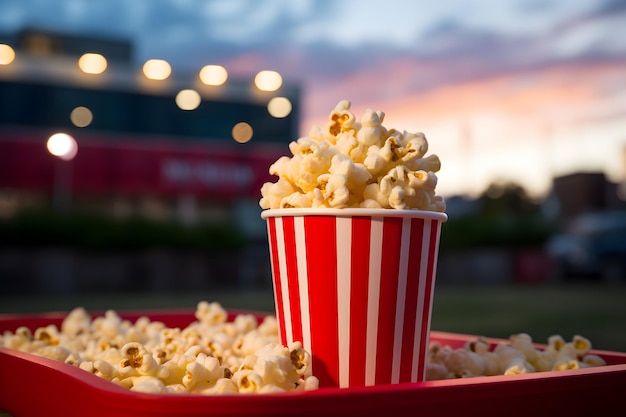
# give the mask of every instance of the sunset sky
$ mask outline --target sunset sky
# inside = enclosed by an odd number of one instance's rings
[[[438,190],[445,195],[481,192],[492,181],[504,180],[518,182],[538,197],[549,190],[552,176],[584,171],[605,172],[612,181],[622,181],[626,172],[626,0],[441,0],[437,1],[303,0],[206,0],[3,0],[0,4],[0,33],[32,27],[126,38],[135,43],[137,65],[152,57],[170,60],[175,71],[192,72],[209,63],[222,64],[235,77],[250,77],[263,68],[279,71],[287,82],[302,85],[302,136],[315,124],[325,125],[327,116],[339,100],[349,99],[358,118],[368,108],[385,112],[385,127],[425,132],[430,144],[430,152],[438,154],[442,161]]]

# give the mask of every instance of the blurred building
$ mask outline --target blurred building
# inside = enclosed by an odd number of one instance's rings
[[[1,36],[0,41],[14,50],[14,59],[5,59],[0,68],[0,216],[8,217],[25,207],[51,201],[60,181],[71,195],[72,203],[102,207],[118,214],[142,211],[153,217],[171,218],[178,217],[191,222],[208,217],[232,216],[237,214],[257,216],[259,192],[262,183],[273,179],[268,172],[269,165],[286,152],[288,142],[297,137],[300,106],[299,86],[280,83],[274,88],[263,88],[253,82],[254,74],[248,79],[233,79],[226,73],[222,81],[213,82],[200,76],[200,72],[181,74],[171,70],[169,63],[159,60],[162,72],[150,75],[145,66],[133,63],[133,45],[127,41],[28,29],[16,34]],[[64,161],[51,155],[46,148],[46,140],[56,132],[64,132],[74,137],[78,143],[78,154],[70,161]],[[81,67],[85,54],[105,66],[101,71]],[[283,105],[278,111],[271,103]]]
[[[584,172],[555,177],[553,181],[552,196],[557,203],[559,220],[565,225],[573,219],[582,214],[589,212],[593,212],[626,209],[626,203],[622,197],[620,191],[623,184],[610,182],[603,173]]]

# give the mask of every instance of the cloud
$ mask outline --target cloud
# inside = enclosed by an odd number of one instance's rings
[[[624,31],[622,23],[626,8],[621,0],[600,2],[583,0],[574,5],[568,1],[532,1],[497,3],[490,1],[449,1],[426,5],[388,0],[387,7],[368,1],[347,1],[338,3],[330,0],[293,2],[288,0],[257,1],[253,0],[213,1],[188,0],[102,1],[59,0],[55,2],[32,0],[6,0],[0,7],[0,23],[15,30],[24,25],[45,25],[72,31],[130,37],[135,43],[137,65],[147,58],[160,57],[171,61],[175,70],[196,71],[207,63],[220,63],[239,76],[251,76],[262,68],[279,70],[286,80],[303,85],[305,117],[318,118],[339,98],[352,98],[356,101],[373,102],[423,96],[439,90],[499,79],[517,79],[528,73],[539,74],[552,68],[567,68],[617,60],[626,54],[626,36],[616,36]]]

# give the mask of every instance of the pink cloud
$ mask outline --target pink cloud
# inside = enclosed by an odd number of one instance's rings
[[[624,115],[626,111],[623,99],[621,109],[616,109],[613,102],[618,100],[619,91],[626,87],[626,62],[599,64],[584,64],[576,63],[556,65],[547,68],[516,72],[424,90],[423,87],[410,89],[420,79],[436,76],[436,67],[423,65],[419,68],[407,61],[400,61],[382,68],[370,69],[333,80],[312,80],[307,86],[303,99],[304,108],[301,129],[304,135],[313,124],[325,125],[327,116],[339,100],[348,98],[353,104],[352,110],[358,117],[367,107],[386,112],[386,121],[397,120],[414,120],[418,123],[435,123],[448,119],[488,113],[505,117],[514,117],[546,119],[566,124],[578,123],[582,118],[587,120],[598,113],[598,109],[611,107],[612,113]]]

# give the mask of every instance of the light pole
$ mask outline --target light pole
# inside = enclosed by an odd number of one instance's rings
[[[58,212],[66,211],[70,205],[71,174],[69,162],[75,157],[78,151],[78,146],[76,140],[68,134],[64,133],[55,133],[47,139],[47,149],[50,154],[56,157],[54,171],[53,208]]]

